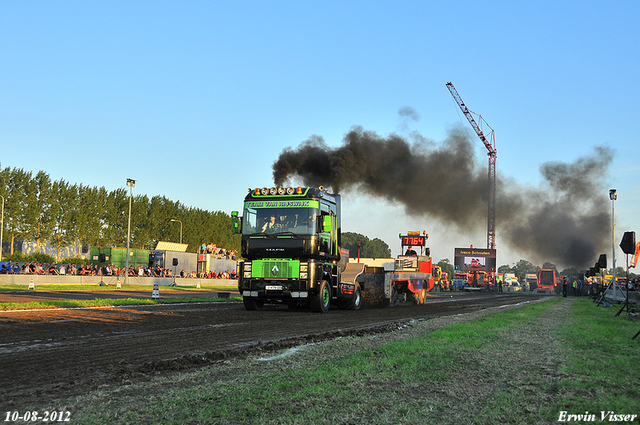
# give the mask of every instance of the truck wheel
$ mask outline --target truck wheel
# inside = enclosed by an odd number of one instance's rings
[[[354,310],[358,310],[361,308],[362,304],[362,292],[360,287],[358,283],[356,283],[356,286],[354,292],[354,297],[349,308],[349,309]]]
[[[329,309],[331,294],[329,286],[326,281],[321,281],[318,293],[313,295],[310,300],[311,310],[315,312],[327,313]]]
[[[358,283],[356,283],[353,298],[349,299],[345,301],[339,301],[338,305],[340,309],[353,310],[359,310],[362,305],[362,292],[360,287]]]
[[[246,310],[253,311],[259,310],[263,307],[264,303],[265,302],[245,297],[243,297],[243,303]]]
[[[390,305],[391,306],[395,306],[399,304],[398,293],[396,287],[394,283],[393,285],[391,285]]]
[[[414,294],[414,299],[416,304],[420,305],[425,303],[426,297],[426,289],[423,289],[419,292]]]

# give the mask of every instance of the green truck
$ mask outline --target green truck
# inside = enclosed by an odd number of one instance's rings
[[[242,216],[236,211],[232,212],[233,232],[241,234],[241,252],[243,259],[238,265],[239,272],[238,287],[246,310],[260,310],[265,303],[279,303],[294,307],[310,307],[313,311],[327,313],[331,305],[344,309],[360,309],[362,302],[362,283],[356,281],[356,277],[363,273],[363,265],[348,265],[348,254],[340,250],[341,228],[340,195],[327,193],[322,187],[267,187],[251,189],[245,198]]]

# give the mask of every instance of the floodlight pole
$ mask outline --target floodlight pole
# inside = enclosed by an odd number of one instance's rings
[[[131,217],[132,195],[132,190],[135,185],[135,180],[128,178],[126,183],[130,190],[129,202],[128,225],[126,251],[125,272],[124,283],[128,285],[128,275],[129,261],[130,239],[130,231]]]
[[[2,213],[0,221],[0,262],[2,259],[2,243],[3,237],[4,217],[4,204],[5,200],[4,196],[0,195],[0,198],[2,198],[2,204],[1,213]]]
[[[612,257],[613,275],[612,279],[613,287],[613,299],[617,294],[616,270],[615,253],[615,209],[614,205],[617,198],[617,193],[616,189],[610,189],[609,194],[610,198],[612,202]]]
[[[173,219],[169,220],[172,222],[179,222],[180,224],[180,242],[182,245],[182,236],[183,224],[181,220]]]

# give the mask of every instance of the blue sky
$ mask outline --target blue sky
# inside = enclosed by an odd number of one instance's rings
[[[417,132],[437,145],[444,140],[452,127],[463,126],[476,146],[477,161],[486,163],[486,152],[444,85],[451,80],[471,110],[480,114],[495,129],[498,178],[510,178],[527,187],[541,185],[540,164],[551,161],[571,162],[593,153],[596,146],[609,146],[615,155],[608,174],[602,176],[603,202],[608,203],[608,187],[616,187],[616,246],[625,230],[640,231],[640,153],[639,146],[640,107],[640,5],[637,1],[441,2],[426,1],[220,2],[172,2],[29,1],[0,3],[0,48],[3,56],[0,83],[0,138],[2,166],[46,171],[53,178],[113,189],[125,186],[126,178],[137,179],[135,194],[162,195],[200,209],[230,211],[240,208],[247,188],[273,184],[271,166],[285,147],[296,147],[315,134],[336,148],[353,125],[384,136]],[[479,223],[477,234],[464,233],[396,205],[354,192],[343,194],[343,229],[381,238],[399,254],[398,232],[427,229],[435,259],[453,258],[453,247],[486,244],[486,223]],[[498,264],[512,263],[522,258],[516,247],[500,246],[500,225],[497,221]],[[419,119],[403,120],[398,111],[410,107]]]

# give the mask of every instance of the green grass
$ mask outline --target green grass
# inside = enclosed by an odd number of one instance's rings
[[[570,406],[574,413],[595,412],[613,410],[620,413],[640,413],[640,338],[631,339],[640,329],[640,320],[629,320],[626,314],[614,317],[620,307],[615,305],[610,308],[596,307],[592,302],[576,302],[573,306],[572,320],[558,331],[558,336],[565,344],[568,359],[565,370],[567,377],[559,381],[559,393],[558,408]]]
[[[0,310],[4,311],[13,310],[38,309],[71,308],[88,308],[93,307],[116,306],[177,303],[199,302],[218,301],[241,301],[242,297],[231,297],[227,298],[213,297],[191,297],[187,298],[181,297],[163,297],[156,299],[152,299],[150,294],[148,299],[129,298],[115,299],[107,298],[103,299],[85,300],[71,300],[49,301],[43,301],[23,303],[0,303]]]
[[[120,289],[116,289],[115,285],[104,286],[94,285],[70,285],[42,284],[36,286],[36,290],[28,291],[28,285],[0,285],[0,291],[7,292],[21,292],[38,293],[38,291],[54,291],[58,292],[73,291],[98,292],[113,291],[129,291],[146,292],[150,295],[148,299],[142,298],[103,299],[85,300],[40,301],[24,303],[16,303],[0,302],[0,310],[15,310],[34,309],[95,307],[121,305],[177,303],[217,301],[240,301],[242,297],[235,297],[223,298],[214,296],[206,297],[185,297],[161,295],[158,299],[151,299],[154,285],[122,285]],[[223,292],[227,290],[236,288],[236,286],[222,285],[201,285],[200,289],[195,286],[178,286],[172,287],[162,286],[161,291],[167,289],[186,292],[193,291],[202,291]]]
[[[640,383],[639,342],[630,339],[640,328],[640,322],[614,316],[614,309],[598,308],[586,298],[570,301],[554,298],[543,302],[510,309],[463,323],[452,324],[431,332],[425,331],[412,337],[384,343],[372,337],[361,339],[353,337],[330,341],[281,360],[262,362],[255,359],[237,360],[196,372],[140,385],[123,386],[108,393],[101,392],[80,398],[68,405],[77,420],[87,424],[161,423],[166,424],[204,423],[344,424],[357,423],[386,424],[441,424],[556,423],[561,410],[576,414],[613,410],[625,414],[640,413]],[[418,332],[429,321],[413,325]],[[561,323],[554,322],[556,316],[561,317]]]
[[[36,291],[111,291],[116,290],[116,285],[112,283],[104,286],[95,284],[91,285],[84,285],[80,284],[76,285],[64,284],[35,284]],[[161,285],[161,288],[165,288],[178,291],[209,290],[225,290],[237,288],[238,285],[202,284],[199,290],[195,284],[187,286],[182,285],[178,286],[171,286]],[[29,290],[29,284],[12,284],[10,285],[0,285],[0,291],[9,292],[17,292]],[[121,290],[126,291],[152,291],[154,285],[121,285]]]

